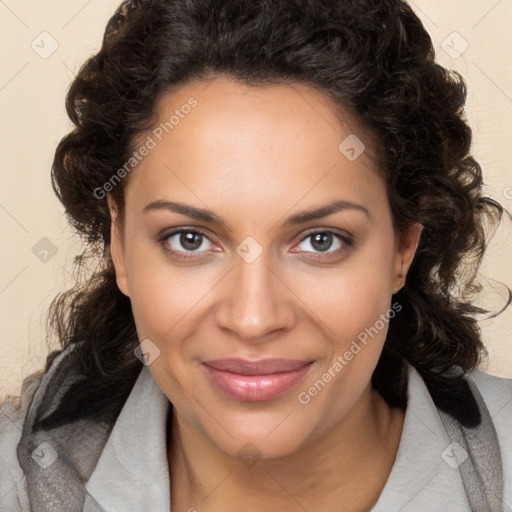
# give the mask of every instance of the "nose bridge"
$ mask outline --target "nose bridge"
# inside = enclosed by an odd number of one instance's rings
[[[287,298],[286,288],[279,278],[275,275],[270,251],[264,251],[250,242],[245,248],[243,243],[239,246],[233,262],[234,268],[230,274],[227,292],[222,303],[217,310],[217,320],[219,327],[226,328],[234,332],[241,338],[254,339],[261,338],[275,330],[290,327],[293,317],[293,312]]]

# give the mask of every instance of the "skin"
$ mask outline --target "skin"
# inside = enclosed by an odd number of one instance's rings
[[[161,353],[148,368],[173,405],[168,456],[171,479],[172,511],[276,511],[280,510],[367,511],[375,504],[390,473],[400,439],[405,412],[390,408],[369,382],[385,341],[388,323],[305,405],[298,401],[298,392],[307,391],[349,349],[353,340],[392,307],[392,294],[401,287],[418,245],[422,226],[414,223],[401,239],[395,234],[384,182],[370,156],[372,140],[346,111],[341,121],[328,99],[315,89],[304,84],[247,87],[220,75],[213,80],[186,84],[159,99],[156,126],[193,96],[199,104],[154,147],[131,174],[125,188],[125,215],[121,220],[116,203],[108,196],[112,220],[112,253],[119,289],[131,299],[139,340],[150,339]],[[315,361],[311,369],[299,383],[279,397],[257,403],[231,399],[210,382],[200,365],[200,361],[237,356],[249,359],[280,357]],[[176,201],[211,210],[226,222],[226,228],[164,209],[143,209],[156,200]],[[325,205],[336,199],[348,200],[369,210],[346,209],[306,223],[285,227],[285,220],[297,213]],[[159,241],[171,228],[200,228],[207,235],[196,252],[180,243],[180,234]],[[366,143],[366,151],[352,162],[337,147],[351,133]],[[263,252],[250,264],[235,251],[246,237],[253,237]],[[309,235],[329,229],[353,239],[352,247],[334,236],[322,252]],[[238,452],[249,442],[256,454],[252,465],[245,464]],[[166,246],[191,257],[187,260],[164,251]]]

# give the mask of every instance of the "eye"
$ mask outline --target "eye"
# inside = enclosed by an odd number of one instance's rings
[[[215,245],[211,242],[206,234],[199,230],[188,228],[182,228],[165,234],[158,240],[165,251],[183,259],[192,258],[213,250],[218,252],[218,248],[212,249]],[[311,253],[313,258],[322,257],[323,254],[336,255],[353,246],[353,242],[350,237],[341,234],[328,229],[311,232],[302,237],[298,246],[300,249],[292,248],[291,252],[300,252]]]
[[[298,247],[303,243],[303,248],[298,251],[293,248],[292,252],[298,252],[302,251],[307,252],[312,252],[316,255],[321,255],[322,253],[335,254],[342,252],[346,248],[351,247],[353,244],[352,240],[348,237],[335,232],[331,230],[322,230],[320,231],[310,232],[303,237]],[[329,251],[333,246],[334,243],[334,249]]]
[[[205,252],[209,249],[208,245],[213,246],[205,234],[200,231],[193,229],[180,229],[166,234],[159,240],[165,250],[181,257],[188,257],[194,253],[201,253]]]

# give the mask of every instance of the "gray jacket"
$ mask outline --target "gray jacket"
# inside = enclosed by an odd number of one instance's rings
[[[114,421],[96,422],[80,420],[72,425],[65,424],[49,431],[30,432],[30,426],[36,417],[37,407],[45,397],[51,396],[51,404],[56,405],[75,378],[66,368],[66,358],[71,347],[56,358],[48,372],[27,378],[23,383],[20,403],[6,401],[0,408],[0,512],[62,512],[103,511],[100,507],[94,509],[85,488],[104,449]],[[475,370],[467,380],[477,401],[483,420],[478,428],[465,428],[447,414],[439,410],[439,416],[455,449],[449,452],[453,458],[465,457],[455,465],[461,474],[471,512],[511,512],[510,491],[512,468],[512,423],[503,429],[503,418],[510,423],[512,404],[512,380],[496,378]],[[147,386],[149,370],[144,367],[137,384]],[[503,498],[503,469],[505,463],[506,469],[507,498]],[[498,434],[492,418],[498,419]],[[417,382],[421,378],[415,373]],[[163,399],[159,404],[164,407]]]

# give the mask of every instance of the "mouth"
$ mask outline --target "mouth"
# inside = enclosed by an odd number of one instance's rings
[[[297,384],[310,370],[314,361],[283,359],[266,359],[253,361],[235,358],[233,359],[222,359],[207,361],[201,363],[210,381],[221,391],[230,397],[238,400],[255,402],[269,400],[283,394]]]

